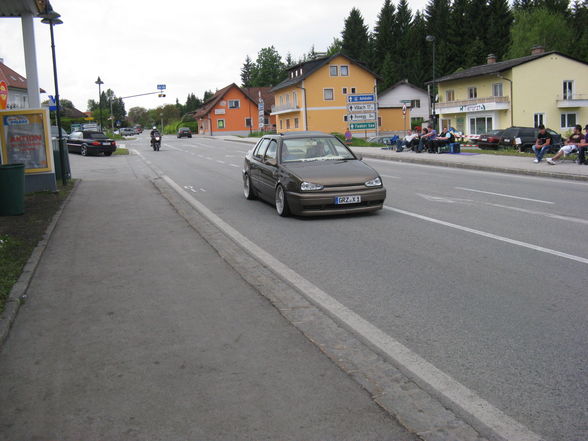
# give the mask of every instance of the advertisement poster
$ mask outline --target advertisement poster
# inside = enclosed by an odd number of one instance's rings
[[[25,163],[25,173],[52,172],[52,160],[51,139],[49,135],[49,117],[47,109],[20,109],[22,110],[0,111],[0,133],[2,148],[2,164]]]

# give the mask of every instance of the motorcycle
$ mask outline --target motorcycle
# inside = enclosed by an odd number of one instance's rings
[[[161,140],[161,136],[159,135],[154,135],[151,141],[152,146],[154,151],[158,151],[160,150]]]

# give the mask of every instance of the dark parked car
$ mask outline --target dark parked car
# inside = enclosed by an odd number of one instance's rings
[[[188,137],[188,138],[192,138],[192,133],[190,129],[185,127],[183,128],[179,128],[177,134],[177,138]]]
[[[96,155],[103,152],[105,156],[111,156],[114,151],[116,151],[116,144],[114,140],[108,138],[104,133],[96,131],[78,131],[70,134],[67,144],[69,152],[79,152],[82,156],[92,155]]]
[[[335,136],[319,132],[293,132],[288,134],[264,136],[245,157],[243,173],[243,191],[247,199],[259,198],[275,204],[277,212],[281,217],[291,214],[312,216],[318,215],[373,211],[382,209],[386,194],[381,178],[375,170],[363,162],[341,141]]]
[[[498,149],[498,145],[502,134],[505,130],[500,130],[490,130],[479,137],[477,144],[479,148],[484,149]]]
[[[504,148],[518,148],[519,151],[524,152],[529,152],[536,141],[539,130],[538,128],[526,127],[512,127],[505,129],[501,136],[499,143],[499,147]],[[546,131],[552,135],[552,148],[550,148],[550,152],[554,152],[558,150],[562,143],[561,135],[548,128]]]

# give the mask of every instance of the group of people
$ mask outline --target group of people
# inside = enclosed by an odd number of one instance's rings
[[[405,149],[410,149],[416,153],[420,153],[426,151],[429,153],[440,153],[442,147],[455,142],[455,135],[445,127],[443,128],[441,133],[438,134],[431,124],[427,128],[423,128],[421,132],[409,130],[408,131],[405,137],[397,142],[397,151],[401,152]]]
[[[588,123],[583,130],[587,131],[585,135],[582,134],[582,129],[581,125],[575,125],[573,132],[556,154],[551,158],[547,158],[547,163],[551,165],[556,165],[561,158],[573,153],[578,153],[577,163],[588,165],[586,158],[586,149],[588,146]],[[552,147],[553,139],[551,134],[547,132],[544,126],[540,124],[537,139],[532,148],[536,157],[534,160],[535,163],[540,163],[544,155]]]

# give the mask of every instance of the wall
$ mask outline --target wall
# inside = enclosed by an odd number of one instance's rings
[[[208,116],[212,121],[212,134],[246,134],[250,133],[250,128],[246,126],[246,118],[251,118],[252,122],[251,131],[258,131],[258,108],[238,87],[233,87],[228,90],[224,96],[211,110]],[[240,100],[239,108],[229,108],[229,100]],[[224,128],[219,128],[218,123],[219,120],[224,120]]]
[[[380,132],[395,132],[407,130],[411,129],[410,119],[411,117],[411,109],[407,108],[406,115],[406,119],[403,119],[402,108],[379,108],[379,116],[381,120],[381,125],[379,128]]]
[[[420,108],[411,108],[411,113],[412,117],[420,117],[426,120],[429,118],[430,102],[427,92],[416,89],[407,84],[400,84],[393,89],[389,89],[378,97],[378,104],[382,107],[402,106],[402,100],[420,100]]]

